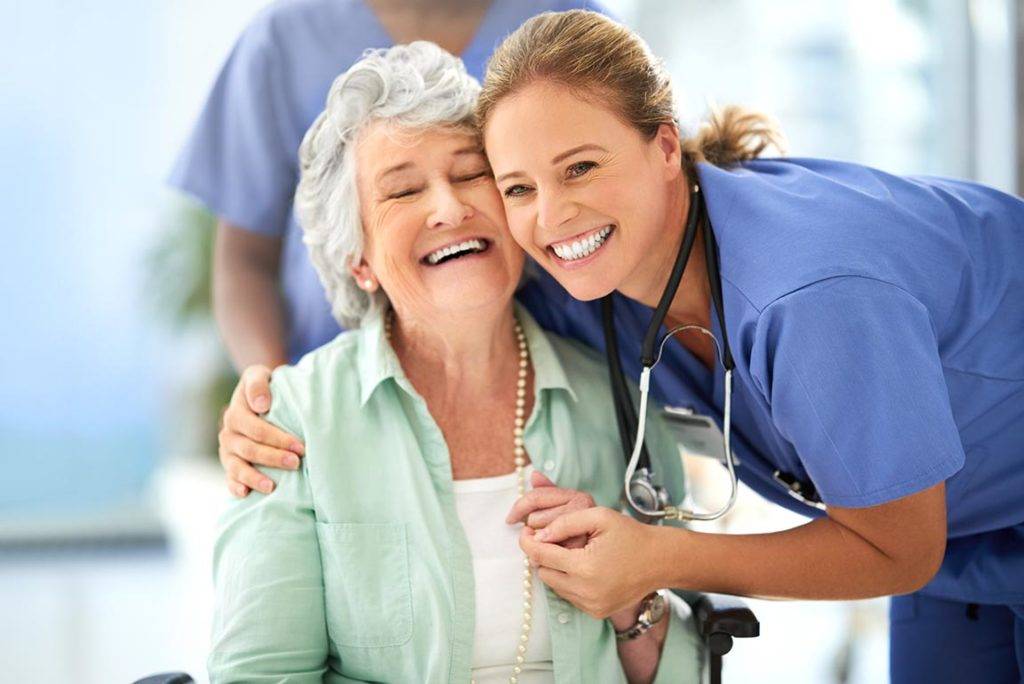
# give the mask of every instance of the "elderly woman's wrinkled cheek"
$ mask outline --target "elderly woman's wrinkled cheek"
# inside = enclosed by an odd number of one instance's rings
[[[385,267],[388,283],[382,283],[392,304],[400,314],[415,311],[421,311],[432,307],[433,303],[428,289],[421,275],[421,266],[406,255],[386,253],[381,256]]]
[[[410,205],[393,202],[389,202],[376,208],[364,222],[364,254],[378,277],[387,277],[382,272],[387,265],[383,257],[389,256],[400,261],[404,259],[412,260],[411,255],[423,225],[423,216]]]
[[[384,247],[381,243],[394,235],[402,219],[403,207],[393,202],[387,202],[371,209],[368,216],[364,214],[364,251],[371,254],[379,247]]]

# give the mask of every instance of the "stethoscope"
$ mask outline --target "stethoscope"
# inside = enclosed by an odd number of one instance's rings
[[[734,362],[729,344],[724,315],[718,248],[699,186],[693,185],[683,239],[664,292],[653,314],[641,346],[641,361],[639,413],[636,412],[619,356],[615,326],[612,293],[602,299],[603,326],[618,428],[623,450],[628,460],[624,481],[624,494],[629,504],[640,516],[649,520],[664,519],[710,521],[722,517],[735,505],[738,489],[734,458],[730,445]],[[694,329],[710,337],[714,343],[718,360],[725,368],[723,426],[722,436],[725,463],[731,486],[729,499],[719,510],[708,513],[701,513],[670,503],[667,490],[653,482],[650,458],[644,442],[651,373],[660,360],[665,345],[676,333]],[[695,324],[682,325],[672,329],[659,340],[658,334],[678,289],[698,231],[702,231],[711,299],[721,333],[721,343],[709,329]]]

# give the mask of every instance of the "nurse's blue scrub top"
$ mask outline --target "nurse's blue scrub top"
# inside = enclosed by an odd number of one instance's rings
[[[698,171],[720,252],[726,327],[736,364],[732,439],[742,480],[770,500],[810,516],[822,513],[791,498],[771,476],[776,469],[813,482],[826,505],[863,507],[884,503],[946,481],[949,541],[944,565],[924,592],[961,601],[1024,604],[1024,201],[976,184],[936,178],[898,177],[856,165],[818,159],[754,160],[730,171],[702,164]],[[652,393],[665,404],[689,406],[721,419],[724,377],[720,364],[712,373],[680,345],[672,344],[652,376]],[[575,301],[548,276],[538,276],[519,295],[543,326],[603,349],[599,304]],[[650,309],[620,297],[617,306],[619,343],[629,377],[639,377],[639,342],[650,318]]]

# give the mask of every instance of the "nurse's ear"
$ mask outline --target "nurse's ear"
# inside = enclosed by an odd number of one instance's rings
[[[379,284],[371,268],[364,258],[359,260],[358,264],[350,265],[349,270],[350,274],[356,282],[358,287],[371,294],[377,290]]]
[[[663,123],[659,126],[651,143],[655,157],[655,163],[663,172],[666,181],[676,181],[682,174],[682,147],[678,127],[673,123]]]

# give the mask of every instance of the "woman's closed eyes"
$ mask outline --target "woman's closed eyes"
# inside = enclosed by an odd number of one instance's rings
[[[385,200],[395,200],[412,197],[421,193],[425,190],[425,186],[419,185],[411,185],[384,192],[383,195]],[[450,177],[450,183],[457,184],[471,182],[492,175],[488,166],[483,168]]]

